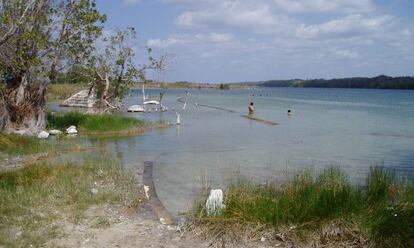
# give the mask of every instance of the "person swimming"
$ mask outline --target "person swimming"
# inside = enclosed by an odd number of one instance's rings
[[[249,114],[253,114],[254,110],[253,104],[254,106],[253,102],[251,102],[248,108],[249,112]]]
[[[291,110],[290,109],[287,111],[287,115],[292,115],[293,114]]]

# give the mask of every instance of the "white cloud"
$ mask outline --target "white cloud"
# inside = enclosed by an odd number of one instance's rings
[[[273,0],[278,9],[291,12],[335,12],[354,13],[369,12],[374,10],[375,6],[372,2],[372,0]]]
[[[386,15],[369,18],[365,18],[360,14],[353,14],[345,17],[341,19],[337,19],[326,22],[321,24],[317,24],[311,25],[301,24],[297,30],[297,35],[300,37],[311,38],[321,36],[353,37],[354,36],[370,34],[384,30],[389,27],[393,20],[393,17]]]
[[[212,32],[208,34],[202,34],[188,35],[184,34],[176,35],[172,35],[165,39],[150,39],[147,43],[147,47],[158,48],[162,48],[175,47],[183,45],[192,44],[214,44],[227,43],[233,41],[233,35],[228,33],[218,33]]]
[[[355,59],[359,57],[359,54],[356,52],[348,50],[337,50],[333,52],[334,56],[338,57],[339,58],[351,59]]]
[[[233,35],[228,33],[216,33],[212,32],[214,33],[210,33],[206,38],[212,42],[220,43],[223,42],[229,42],[233,40]],[[201,39],[205,38],[202,35]]]
[[[330,12],[355,13],[369,12],[375,10],[375,6],[372,0],[162,0],[164,3],[177,4],[184,6],[201,7],[210,7],[219,6],[220,3],[231,4],[235,4],[247,6],[255,6],[265,5],[277,11],[298,12],[315,12],[313,13]]]
[[[269,5],[263,4],[248,3],[248,1],[225,1],[218,4],[216,4],[214,8],[211,8],[189,11],[184,12],[177,17],[175,22],[178,26],[187,28],[196,27],[207,27],[211,26],[220,27],[247,28],[256,32],[269,33],[282,29],[291,24],[292,20],[285,15],[275,14],[272,10]]]
[[[164,48],[171,47],[176,45],[180,45],[184,44],[188,42],[184,37],[176,36],[178,37],[170,37],[166,39],[151,39],[147,42],[147,46],[153,48]]]
[[[203,52],[201,55],[201,57],[206,58],[211,58],[215,57],[215,53],[211,52]]]
[[[413,34],[413,32],[409,29],[404,29],[401,33],[402,35],[407,36],[412,36]]]
[[[124,5],[131,6],[135,5],[141,2],[141,0],[124,0],[123,3]]]
[[[152,39],[147,42],[148,46],[165,50],[176,54],[184,73],[192,73],[199,77],[212,77],[211,75],[245,78],[250,75],[254,80],[258,77],[277,78],[281,75],[291,78],[305,76],[331,77],[341,73],[345,76],[352,76],[352,72],[364,73],[370,68],[380,70],[384,69],[385,59],[398,56],[401,60],[414,61],[413,51],[414,29],[394,11],[382,11],[383,5],[370,0],[158,0],[176,7],[179,13],[174,20],[180,34],[172,34]],[[203,68],[208,68],[216,73],[204,72]],[[401,63],[394,63],[396,69]]]

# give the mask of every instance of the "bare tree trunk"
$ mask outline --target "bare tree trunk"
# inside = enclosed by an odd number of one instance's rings
[[[57,78],[57,71],[56,66],[57,68],[57,59],[54,59],[54,60],[51,66],[49,75],[49,79],[50,83],[58,83],[56,82]]]
[[[108,92],[110,84],[110,82],[109,77],[107,72],[105,75],[105,87],[102,95],[102,99],[100,100],[107,100]]]
[[[34,135],[45,128],[46,122],[46,104],[45,97],[46,83],[41,83],[27,84],[27,75],[23,75],[17,85],[16,84],[8,86],[0,90],[0,129],[6,132],[23,131],[28,135]]]
[[[10,117],[8,112],[6,106],[3,95],[3,90],[1,90],[0,93],[0,130],[5,130],[7,123],[11,122],[10,121]]]
[[[108,99],[108,93],[110,85],[110,81],[108,73],[105,73],[105,76],[102,76],[102,75],[98,73],[98,77],[104,82],[104,87],[101,94],[99,100],[96,101],[94,106],[93,108],[88,110],[88,113],[95,114],[99,114],[107,112],[111,109],[112,105],[108,102],[107,97]]]

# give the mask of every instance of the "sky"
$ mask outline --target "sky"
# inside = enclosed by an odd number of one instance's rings
[[[100,11],[108,16],[107,29],[135,27],[138,33],[138,40],[134,47],[138,50],[135,60],[139,64],[145,61],[144,47],[150,47],[158,54],[167,55],[168,67],[162,75],[151,75],[163,81],[184,81],[217,83],[255,81],[278,79],[340,78],[345,77],[388,75],[393,76],[414,76],[414,0],[409,0],[97,0]]]

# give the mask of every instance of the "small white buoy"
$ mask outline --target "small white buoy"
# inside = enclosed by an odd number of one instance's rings
[[[180,116],[181,115],[177,113],[176,116],[176,125],[180,125],[181,123]]]
[[[206,205],[207,213],[210,217],[212,214],[213,216],[219,214],[225,206],[223,203],[223,191],[220,189],[214,189],[210,191],[210,194],[206,202]]]
[[[69,134],[77,134],[78,133],[76,127],[72,125],[71,127],[70,125],[70,127],[66,129],[66,133]]]
[[[49,137],[49,133],[45,131],[41,131],[38,135],[38,138],[41,139],[47,139]]]

